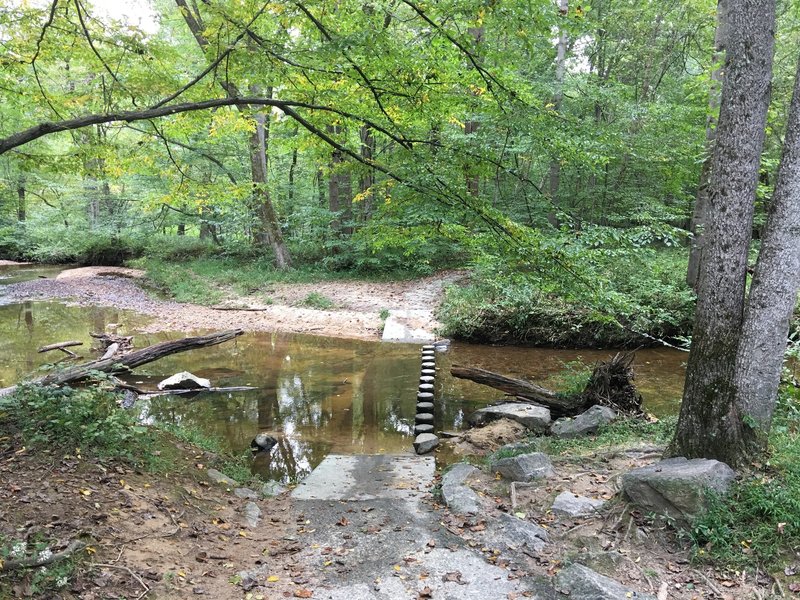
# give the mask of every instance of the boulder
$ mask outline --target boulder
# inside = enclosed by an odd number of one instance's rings
[[[238,486],[237,482],[219,471],[210,467],[206,472],[209,478],[215,483],[229,487],[233,488]]]
[[[646,510],[687,523],[691,522],[706,506],[709,493],[724,494],[735,477],[735,472],[727,465],[716,460],[700,459],[672,458],[630,471],[622,476],[622,490],[636,504]]]
[[[234,494],[238,497],[243,499],[254,500],[259,499],[259,495],[254,490],[247,488],[240,487],[234,489]]]
[[[207,389],[211,388],[211,382],[207,379],[198,377],[189,372],[184,371],[173,375],[159,382],[157,386],[159,390],[188,389]]]
[[[477,468],[465,463],[457,463],[443,475],[441,487],[443,499],[452,512],[461,515],[482,513],[483,509],[480,499],[474,491],[466,483],[466,479],[480,472]]]
[[[551,432],[555,437],[564,438],[573,438],[596,433],[600,427],[613,421],[616,417],[615,411],[608,407],[595,405],[579,415],[573,418],[562,418],[557,420],[551,427]]]
[[[568,491],[564,491],[556,497],[551,508],[554,514],[570,517],[577,517],[590,515],[594,515],[599,508],[605,503],[601,500],[597,500],[574,494]]]
[[[555,474],[552,464],[548,456],[542,453],[535,452],[507,458],[496,459],[492,461],[491,466],[492,472],[499,473],[504,477],[513,481],[528,482],[536,479],[549,477]]]
[[[507,418],[520,423],[535,433],[542,433],[546,432],[551,423],[551,416],[548,408],[524,403],[505,403],[499,405],[486,407],[474,412],[467,418],[470,425],[477,427],[502,418]]]
[[[431,433],[419,433],[416,437],[413,443],[414,448],[417,454],[425,454],[431,451],[439,445],[439,438],[435,435]]]
[[[548,535],[546,530],[537,524],[506,513],[499,513],[496,519],[492,519],[490,535],[495,543],[503,544],[508,548],[516,549],[524,546],[535,552],[540,552],[545,546],[548,541]]]
[[[269,451],[277,444],[277,440],[275,437],[263,432],[256,435],[255,437],[251,442],[251,448],[254,452],[263,451]]]
[[[573,600],[620,600],[627,599],[656,600],[656,596],[640,593],[608,577],[599,574],[580,564],[572,564],[559,572],[555,580],[555,584],[557,591]]]

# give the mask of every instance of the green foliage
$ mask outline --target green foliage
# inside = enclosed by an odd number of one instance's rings
[[[27,445],[42,448],[54,448],[72,453],[77,451],[102,457],[115,458],[138,462],[148,455],[146,449],[153,440],[147,428],[138,425],[132,413],[118,407],[119,395],[96,387],[77,389],[67,387],[45,387],[25,384],[4,402],[8,420],[22,435]]]
[[[556,390],[561,394],[565,396],[574,396],[583,392],[593,372],[593,367],[584,363],[581,359],[562,363],[562,369],[556,376],[554,381]]]
[[[769,455],[766,463],[758,465],[740,481],[735,482],[726,497],[713,497],[708,511],[695,520],[691,533],[696,559],[737,568],[766,568],[770,573],[787,561],[795,560],[795,551],[800,545],[800,390],[787,386],[781,392],[779,404],[770,438]]]
[[[310,292],[303,301],[304,306],[321,310],[331,310],[335,305],[331,300],[325,296],[317,292]]]

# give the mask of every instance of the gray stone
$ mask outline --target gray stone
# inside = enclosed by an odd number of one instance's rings
[[[441,490],[444,501],[453,513],[464,515],[469,514],[478,514],[482,512],[483,508],[480,500],[476,493],[466,484],[466,479],[480,472],[477,468],[465,463],[457,463],[444,474],[442,478]]]
[[[553,513],[564,516],[575,517],[594,515],[599,508],[605,503],[601,500],[597,500],[574,494],[568,491],[564,491],[556,497],[552,506]]]
[[[435,355],[435,349],[431,349],[429,350],[423,350],[421,353],[423,357],[434,357]]]
[[[439,445],[439,438],[435,435],[431,433],[421,433],[417,435],[413,444],[417,454],[425,454],[431,451]]]
[[[433,350],[435,349],[435,345],[431,344],[425,344],[427,345],[423,345],[422,348],[423,351],[428,350]]]
[[[434,419],[434,415],[430,413],[417,413],[415,419],[416,423],[423,424],[428,424],[433,423]]]
[[[266,497],[273,497],[281,494],[289,490],[279,482],[274,480],[271,480],[264,483],[261,487],[261,494]]]
[[[430,424],[417,424],[414,428],[414,434],[417,435],[425,433],[434,433],[434,425]]]
[[[251,449],[254,451],[270,451],[277,443],[277,439],[269,434],[263,432],[256,435],[254,439],[251,442]]]
[[[434,394],[430,392],[418,392],[417,396],[417,400],[418,402],[423,401],[432,401],[434,397]]]
[[[211,382],[207,379],[198,377],[189,372],[185,371],[175,374],[159,382],[157,386],[159,390],[190,389],[207,389],[211,387]]]
[[[234,494],[239,498],[251,500],[255,500],[259,499],[258,493],[251,489],[247,488],[240,487],[234,489]]]
[[[691,522],[706,506],[709,493],[724,494],[735,477],[735,472],[727,465],[716,460],[700,459],[672,458],[630,471],[622,476],[622,487],[625,494],[636,504],[644,509],[685,522]]]
[[[544,478],[549,477],[555,474],[552,464],[548,456],[542,453],[535,452],[512,457],[493,460],[491,466],[492,472],[500,473],[505,478],[515,481],[527,482],[539,478]]]
[[[420,383],[433,383],[435,380],[435,376],[421,375],[419,379]]]
[[[425,361],[421,363],[421,369],[430,369],[435,370],[435,362],[431,361]]]
[[[537,524],[506,513],[500,513],[497,518],[492,520],[490,535],[495,541],[503,544],[507,547],[514,549],[524,546],[535,552],[540,552],[545,546],[548,541],[548,535],[546,530]]]
[[[600,426],[605,425],[616,419],[616,413],[611,408],[595,405],[579,415],[573,418],[565,418],[559,419],[552,425],[551,430],[552,435],[561,438],[573,438],[596,433]]]
[[[638,592],[610,578],[599,574],[580,564],[573,564],[558,573],[555,581],[557,590],[562,594],[568,596],[570,600],[623,600],[629,598],[645,600],[656,600],[655,596]]]
[[[524,403],[506,403],[483,408],[469,415],[468,422],[473,426],[481,426],[501,418],[508,418],[520,423],[532,431],[538,433],[546,432],[551,422],[550,412],[547,408]]]
[[[434,409],[434,404],[431,402],[418,402],[416,406],[417,412],[432,412]]]
[[[434,388],[434,384],[422,383],[419,386],[420,393],[421,392],[428,392],[430,393]]]
[[[236,481],[225,475],[219,471],[210,467],[206,472],[209,478],[215,483],[227,486],[233,488],[238,485]]]
[[[433,369],[422,369],[421,371],[421,375],[426,376],[435,376],[437,370]]]
[[[253,502],[247,502],[244,507],[243,512],[245,525],[250,528],[256,528],[259,523],[261,515],[261,509]]]

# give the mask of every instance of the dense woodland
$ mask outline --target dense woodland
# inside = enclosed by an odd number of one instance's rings
[[[546,344],[636,345],[679,341],[695,332],[684,406],[676,451],[739,461],[739,449],[759,425],[770,425],[781,366],[797,290],[797,130],[800,120],[790,109],[799,30],[795,3],[733,0],[630,1],[418,2],[411,0],[354,3],[155,1],[138,22],[114,20],[102,6],[79,0],[55,0],[47,3],[3,2],[0,16],[1,253],[7,258],[113,264],[136,259],[167,287],[176,282],[175,260],[208,275],[245,269],[256,283],[286,271],[390,277],[425,274],[447,267],[469,267],[470,284],[450,290],[440,315],[451,333],[470,339]],[[746,386],[758,388],[757,400],[736,396]],[[750,301],[745,300],[748,274],[755,272]]]

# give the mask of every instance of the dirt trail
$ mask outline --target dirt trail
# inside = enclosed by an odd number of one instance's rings
[[[236,327],[251,331],[279,331],[361,339],[379,339],[382,325],[380,314],[384,309],[423,309],[431,311],[426,326],[432,331],[438,326],[432,314],[440,302],[444,287],[463,278],[462,272],[448,272],[412,281],[392,282],[335,281],[309,284],[274,284],[269,289],[271,305],[258,298],[230,294],[223,307],[214,308],[159,299],[144,290],[140,283],[143,273],[137,270],[108,267],[88,267],[67,270],[54,279],[40,279],[13,284],[0,288],[3,301],[65,299],[72,304],[111,306],[156,317],[144,330],[148,332],[171,330],[223,329]],[[314,291],[333,302],[333,308],[324,310],[299,306]],[[246,306],[249,310],[230,310]]]

